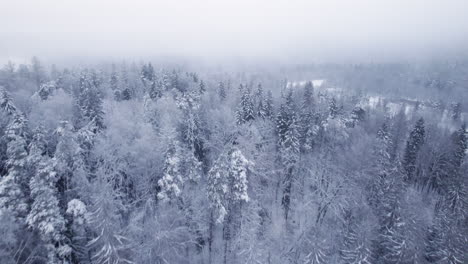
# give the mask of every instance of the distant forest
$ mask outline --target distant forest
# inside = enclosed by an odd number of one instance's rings
[[[35,57],[27,64],[7,63],[0,71],[0,263],[98,264],[217,263],[395,264],[430,263],[459,264],[468,263],[468,131],[465,124],[468,120],[468,61],[385,64],[351,64],[257,65],[229,67],[171,63],[118,61],[75,66],[46,65]]]

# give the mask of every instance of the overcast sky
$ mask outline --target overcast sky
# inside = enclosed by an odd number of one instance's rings
[[[468,44],[468,0],[306,0],[237,0],[233,1],[197,0],[188,1],[176,0],[127,0],[0,0],[0,60],[30,58],[33,54],[43,58],[110,56],[117,57],[166,55],[173,56],[193,56],[219,58],[239,56],[249,58],[265,57],[276,58],[295,58],[304,60],[335,61],[354,59],[359,60],[389,60],[459,54],[466,51]]]

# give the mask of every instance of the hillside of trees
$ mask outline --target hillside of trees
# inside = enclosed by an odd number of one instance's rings
[[[29,64],[6,64],[0,71],[0,263],[99,264],[216,263],[398,264],[425,263],[468,264],[468,131],[464,123],[468,120],[468,62],[419,65],[401,64],[332,65],[324,64],[242,69],[213,68],[151,62],[117,62],[70,66],[46,65],[34,57]]]

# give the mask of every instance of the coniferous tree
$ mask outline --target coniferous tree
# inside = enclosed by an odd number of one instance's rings
[[[102,264],[113,263],[119,264],[122,263],[131,263],[130,254],[131,249],[130,242],[125,235],[121,213],[125,208],[119,197],[119,193],[113,190],[106,178],[102,171],[99,171],[98,177],[94,183],[94,188],[99,189],[93,193],[91,209],[88,218],[89,226],[93,233],[93,239],[88,242],[87,246],[90,251],[91,259],[92,263]]]
[[[263,92],[263,88],[261,84],[259,84],[257,88],[257,90],[255,94],[256,108],[256,116],[260,117],[260,118],[264,119],[266,118],[265,105],[264,107],[265,100]]]
[[[267,95],[263,104],[263,108],[262,112],[263,112],[266,118],[271,119],[274,117],[273,112],[273,98],[271,90],[268,90]]]
[[[221,101],[224,101],[226,99],[227,95],[226,88],[225,89],[225,84],[223,82],[219,82],[218,87],[218,95]]]
[[[233,146],[228,152],[221,155],[210,170],[208,174],[208,197],[210,201],[210,205],[216,212],[218,224],[219,223],[223,222],[231,207],[241,203],[249,201],[249,197],[247,192],[248,184],[247,174],[252,165],[253,165],[251,161],[247,160],[240,150]]]
[[[433,222],[428,231],[426,239],[425,256],[426,260],[432,263],[444,263],[457,264],[465,262],[464,250],[466,242],[466,205],[465,201],[467,196],[466,187],[466,178],[463,177],[463,171],[462,167],[468,146],[465,124],[460,129],[452,134],[451,141],[451,151],[445,165],[442,169],[445,176],[444,183],[442,186],[442,195],[436,205],[435,210],[435,216]]]
[[[416,168],[416,163],[417,155],[424,141],[425,134],[424,119],[420,118],[417,122],[414,128],[411,132],[407,142],[402,163],[405,173],[405,180],[410,182],[415,180],[414,175]]]
[[[84,120],[84,124],[92,122],[95,124],[97,129],[100,130],[105,127],[104,122],[104,113],[102,109],[102,100],[101,95],[96,85],[96,81],[93,81],[93,78],[90,78],[86,72],[83,72],[80,77],[79,90],[79,95],[78,99],[81,115]]]
[[[228,152],[221,155],[210,170],[208,174],[208,180],[207,184],[208,194],[208,199],[210,202],[210,207],[213,211],[215,215],[217,223],[223,223],[224,255],[224,263],[227,263],[228,255],[230,251],[230,242],[232,239],[234,223],[239,223],[240,219],[236,216],[241,213],[241,208],[242,204],[249,201],[248,188],[248,173],[253,164],[251,161],[247,160],[240,150],[236,147],[231,147]]]
[[[312,82],[310,81],[306,83],[306,84],[304,87],[304,96],[302,108],[304,109],[305,108],[313,107],[314,105],[314,97],[313,99],[314,93],[314,87]]]
[[[10,97],[6,90],[1,86],[0,87],[0,108],[4,111],[9,115],[12,115],[16,113],[17,111],[17,110]]]
[[[236,114],[237,124],[239,124],[240,125],[255,119],[255,115],[254,104],[252,100],[251,94],[249,89],[243,89],[240,104],[238,107]]]
[[[183,119],[181,125],[181,135],[182,141],[186,143],[190,151],[191,151],[198,161],[205,162],[205,154],[206,150],[204,144],[203,134],[203,130],[201,126],[201,122],[198,110],[199,106],[199,102],[195,102],[182,109],[183,111]],[[197,101],[191,99],[188,101]]]
[[[115,101],[119,101],[122,100],[121,94],[122,92],[119,88],[119,82],[117,74],[115,65],[113,63],[110,79],[110,87],[113,92]]]
[[[127,101],[133,98],[135,92],[133,88],[131,86],[128,79],[128,72],[127,72],[125,64],[123,64],[122,73],[122,86],[123,86],[121,94],[121,99]]]
[[[47,251],[48,263],[68,263],[67,259],[69,258],[72,248],[66,243],[64,234],[65,228],[65,220],[60,211],[56,188],[55,187],[57,180],[57,175],[54,168],[55,164],[55,159],[50,159],[44,158],[38,165],[35,176],[31,180],[30,185],[32,201],[31,210],[26,219],[29,226],[37,230],[45,244]]]
[[[84,153],[79,144],[70,124],[66,121],[62,121],[59,126],[53,133],[58,137],[54,157],[56,161],[55,168],[57,175],[57,181],[55,185],[57,190],[57,198],[62,212],[66,221],[64,235],[71,248],[70,258],[73,263],[85,263],[89,261],[87,247],[86,248],[88,234],[86,233],[87,217],[87,210],[86,206],[79,198],[89,194],[89,184],[83,158]]]
[[[50,96],[54,94],[55,90],[59,89],[58,88],[57,85],[55,81],[50,81],[41,84],[37,93],[41,99],[42,100],[44,101],[47,100]]]
[[[47,153],[47,149],[45,137],[44,132],[43,134],[44,129],[41,125],[32,131],[32,139],[28,147],[29,151],[29,154],[27,158],[29,167],[33,167],[33,171],[36,165],[40,162]]]
[[[340,108],[339,110],[339,107],[337,105],[336,99],[333,96],[329,102],[329,116],[331,119],[335,119],[338,116]]]
[[[199,92],[200,94],[204,94],[206,91],[206,86],[203,80],[200,80],[199,85]]]
[[[429,227],[425,243],[425,258],[430,263],[438,263],[459,264],[464,263],[466,256],[465,250],[466,240],[466,235],[459,231],[461,230],[466,231],[467,227],[463,225],[463,221],[459,215],[450,210],[449,205],[442,201],[442,206],[436,208],[435,216],[432,225]]]
[[[144,85],[146,86],[150,85],[156,81],[155,72],[153,67],[151,63],[148,63],[148,65],[144,64],[142,68],[140,77]]]
[[[27,161],[28,154],[27,149],[27,144],[25,136],[26,131],[26,122],[21,114],[17,114],[13,118],[7,128],[6,134],[8,142],[7,145],[7,159],[6,163],[8,173],[0,179],[0,210],[6,210],[10,212],[19,219],[24,218],[29,209],[28,199],[29,191],[29,181],[30,175],[28,174]]]
[[[284,104],[280,106],[280,109],[277,118],[278,147],[285,175],[283,181],[283,189],[282,204],[284,211],[286,221],[289,214],[293,178],[295,166],[299,157],[299,137],[293,94],[291,88],[287,93]]]
[[[403,140],[406,136],[407,128],[407,117],[405,113],[405,109],[403,105],[402,107],[398,113],[392,119],[392,125],[391,129],[392,139],[392,149],[389,151],[391,158],[392,161],[396,160],[400,152],[400,150],[405,141]]]
[[[316,132],[315,123],[314,113],[313,111],[314,107],[313,102],[314,104],[313,97],[313,86],[312,82],[308,82],[304,88],[303,100],[301,108],[299,121],[301,126],[299,127],[301,147],[302,151],[306,152],[311,150],[314,144],[314,140]]]
[[[119,82],[116,70],[116,68],[115,64],[113,64],[110,78],[110,88],[114,91],[119,90]]]
[[[392,148],[392,142],[388,127],[385,122],[377,133],[378,137],[378,143],[376,147],[377,162],[376,167],[378,175],[374,181],[369,199],[370,204],[375,210],[378,220],[379,225],[377,237],[374,241],[373,254],[373,258],[380,263],[400,263],[406,261],[406,241],[404,228],[405,223],[401,217],[401,206],[399,201],[403,187],[398,172],[389,152]]]
[[[466,182],[462,169],[462,165],[465,159],[467,148],[468,150],[468,137],[465,123],[463,124],[460,129],[453,133],[451,138],[453,151],[452,149],[451,157],[448,168],[448,176],[446,180],[447,191],[446,195],[447,203],[449,207],[452,211],[457,211],[460,213],[465,210],[464,205],[467,203],[464,200],[468,194],[465,186]]]
[[[344,214],[344,220],[343,229],[342,233],[344,238],[341,247],[339,251],[341,260],[343,264],[371,264],[372,262],[371,256],[370,252],[360,239],[357,229],[356,220],[352,213],[349,209],[345,209]]]
[[[309,247],[310,252],[306,255],[304,263],[309,264],[322,264],[329,263],[330,259],[329,254],[327,251],[327,249],[322,246],[320,242],[315,241],[314,240],[311,247]]]
[[[78,199],[73,199],[68,202],[66,210],[66,215],[65,217],[67,225],[66,226],[67,230],[65,235],[68,236],[70,243],[72,251],[70,253],[70,259],[72,263],[85,263],[89,262],[88,252],[86,247],[87,241],[87,237],[88,213],[86,205],[82,201]]]
[[[157,81],[155,80],[150,83],[148,94],[149,92],[149,97],[154,100],[161,97],[162,95],[163,90],[166,90],[162,87],[164,87],[164,84],[159,80]]]
[[[466,151],[468,147],[468,138],[466,126],[464,123],[457,131],[452,134],[452,140],[454,148],[453,149],[452,159],[451,163],[454,168],[452,169],[459,169],[461,166],[463,162],[466,155]]]
[[[166,152],[165,163],[162,177],[158,180],[158,184],[160,191],[158,194],[159,199],[168,201],[179,196],[181,191],[184,180],[182,176],[180,167],[181,159],[180,146],[179,148],[178,143],[174,141],[170,143]]]

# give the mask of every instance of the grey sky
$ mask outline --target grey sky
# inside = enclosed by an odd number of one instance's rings
[[[329,0],[313,1],[247,0],[227,1],[137,0],[129,1],[113,0],[0,0],[0,63],[9,58],[19,60],[35,55],[44,58],[52,58],[76,56],[113,56],[117,57],[155,55],[185,55],[217,58],[238,56],[252,58],[261,57],[324,60],[341,60],[356,59],[375,60],[458,54],[468,47],[468,0],[462,0]]]

